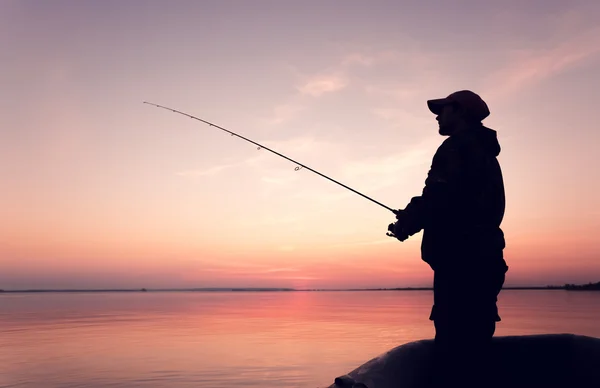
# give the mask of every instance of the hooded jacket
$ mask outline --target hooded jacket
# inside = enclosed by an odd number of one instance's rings
[[[488,269],[497,269],[503,271],[507,269],[502,253],[505,246],[504,236],[500,227],[505,211],[505,194],[502,173],[497,157],[501,150],[495,131],[480,124],[465,131],[448,137],[440,146],[434,156],[421,196],[413,197],[403,212],[411,235],[423,229],[423,236],[421,248],[422,259],[435,270],[443,270]]]

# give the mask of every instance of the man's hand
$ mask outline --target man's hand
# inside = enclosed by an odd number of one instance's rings
[[[395,211],[397,221],[394,223],[388,225],[388,231],[392,232],[387,234],[388,236],[397,238],[398,240],[403,242],[409,238],[411,234],[409,231],[407,220],[407,218],[404,214],[402,209]]]

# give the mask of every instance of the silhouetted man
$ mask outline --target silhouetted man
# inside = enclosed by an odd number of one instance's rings
[[[396,223],[387,227],[401,242],[423,229],[421,250],[422,258],[434,270],[434,302],[430,317],[435,326],[436,370],[437,378],[449,382],[453,380],[462,386],[470,385],[469,376],[485,367],[490,343],[499,317],[496,302],[508,269],[503,256],[505,241],[500,225],[504,215],[505,199],[502,173],[497,158],[501,150],[495,131],[484,126],[482,122],[490,113],[486,103],[475,93],[463,89],[444,98],[426,101],[430,111],[437,115],[440,135],[448,136],[435,153],[421,196],[413,197],[405,209],[398,211]],[[487,382],[480,382],[474,385],[487,386]],[[454,380],[451,375],[457,376],[459,380]]]

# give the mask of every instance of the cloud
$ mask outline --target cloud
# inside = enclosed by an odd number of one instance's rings
[[[201,169],[194,169],[181,171],[176,173],[176,175],[183,176],[191,177],[206,176],[214,176],[224,171],[225,170],[243,165],[254,165],[265,157],[262,153],[257,156],[254,156],[237,162],[231,163],[227,163],[213,166]]]
[[[303,220],[303,217],[295,216],[278,216],[276,217],[267,215],[260,218],[244,219],[234,221],[236,226],[244,228],[245,227],[252,228],[272,226],[281,226],[285,225],[296,224]]]
[[[232,167],[237,164],[224,164],[210,167],[205,169],[197,170],[188,170],[175,173],[180,176],[213,176],[226,169]]]
[[[348,80],[344,76],[337,74],[330,74],[328,75],[318,75],[312,76],[307,79],[300,85],[296,87],[301,94],[310,95],[314,97],[318,97],[326,93],[338,91],[345,88],[348,84]]]
[[[514,58],[510,64],[492,74],[488,79],[486,95],[501,97],[515,93],[522,89],[544,81],[585,62],[600,53],[600,42],[598,38],[600,34],[600,27],[594,27],[570,39],[557,43],[550,48],[520,51],[513,54]]]
[[[345,88],[349,85],[348,72],[348,68],[357,65],[365,67],[369,67],[387,62],[392,62],[399,61],[402,57],[398,51],[392,50],[387,50],[371,54],[367,54],[359,52],[355,52],[345,55],[334,64],[328,71],[318,74],[307,76],[302,76],[303,80],[296,88],[302,95],[309,95],[315,97],[328,93],[339,91]]]
[[[292,138],[279,140],[263,141],[262,144],[274,150],[283,154],[292,159],[308,164],[307,157],[313,157],[321,155],[338,156],[344,147],[343,143],[336,143],[319,139],[312,135],[305,135],[303,136],[297,136]]]
[[[214,265],[207,266],[205,263],[198,271],[204,273],[209,273],[213,276],[225,275],[239,277],[239,276],[248,277],[259,277],[272,275],[282,279],[304,278],[301,274],[295,275],[303,270],[292,267],[274,267],[268,264],[257,264],[249,262],[236,262],[232,265],[224,262]]]
[[[402,127],[410,125],[413,128],[422,126],[425,127],[429,127],[435,124],[434,116],[426,109],[422,109],[419,115],[414,110],[410,110],[406,108],[396,107],[380,107],[371,109],[371,113],[384,120]],[[423,103],[419,105],[426,105]]]
[[[298,177],[297,175],[286,173],[285,175],[275,176],[263,176],[260,180],[265,183],[275,185],[284,185],[297,181]]]
[[[355,242],[346,242],[338,244],[335,244],[329,245],[323,248],[336,248],[340,247],[344,248],[350,246],[363,246],[378,245],[391,243],[395,243],[397,241],[396,240],[388,237],[385,239],[381,239],[365,241]]]
[[[377,191],[394,185],[408,173],[414,171],[414,167],[421,167],[430,164],[432,154],[439,145],[440,139],[436,132],[420,138],[413,146],[407,148],[400,152],[395,151],[368,157],[357,158],[356,154],[349,155],[343,143],[334,143],[320,140],[312,136],[304,136],[281,141],[265,142],[268,146],[307,164],[318,171],[352,187],[354,182],[360,182],[361,190]],[[332,204],[357,194],[343,189],[323,180],[317,186],[295,189],[293,193],[289,193],[293,199],[324,204]],[[283,189],[287,186],[307,177],[303,175],[313,173],[302,168],[295,172],[275,166],[266,159],[257,160],[256,163],[249,163],[265,174],[261,178],[262,182]],[[311,163],[310,159],[320,155],[328,155],[328,160],[336,162],[329,163],[327,171]]]
[[[296,272],[300,271],[296,268],[285,267],[283,268],[269,268],[263,271],[263,272],[268,273],[287,272]]]
[[[341,187],[339,192],[331,193],[320,190],[314,189],[302,190],[295,193],[291,198],[295,200],[302,201],[306,201],[326,203],[334,203],[338,202],[343,199],[356,195],[356,194],[350,191],[345,191]]]
[[[232,163],[226,163],[205,168],[199,169],[193,169],[176,172],[176,175],[189,177],[208,176],[214,176],[228,169],[243,166],[255,168],[263,174],[260,179],[265,183],[279,186],[294,182],[299,178],[297,174],[293,174],[295,167],[300,167],[264,149],[261,149],[256,155],[249,158]],[[305,162],[308,157],[325,154],[330,155],[340,151],[341,147],[337,144],[319,140],[312,136],[301,136],[283,140],[268,140],[258,141],[263,145],[292,159]],[[286,164],[277,163],[282,161]],[[299,168],[298,172],[304,169]]]
[[[318,280],[322,279],[320,277],[308,276],[293,276],[289,277],[282,277],[278,279],[289,280]]]
[[[357,159],[340,158],[339,163],[336,163],[336,168],[327,173],[339,182],[370,196],[376,192],[396,186],[409,175],[417,171],[421,172],[427,168],[431,162],[432,153],[439,145],[439,136],[432,135],[419,142],[412,147],[402,152],[394,152],[382,155]],[[324,181],[324,183],[314,186],[303,187],[289,194],[291,200],[296,201],[309,202],[313,204],[323,206],[323,211],[328,212],[343,200],[355,197],[356,193]]]
[[[342,65],[348,66],[358,64],[358,65],[367,66],[367,67],[372,66],[376,61],[376,57],[367,55],[360,53],[353,53],[345,56],[341,61]]]
[[[371,192],[396,185],[405,172],[414,171],[414,167],[428,165],[431,161],[432,150],[439,146],[439,139],[437,135],[433,135],[425,138],[413,147],[405,151],[381,156],[368,158],[358,161],[350,161],[344,164],[342,171],[343,176],[350,180],[363,182],[363,186]]]
[[[355,66],[357,65],[367,67],[384,64],[397,63],[401,62],[404,63],[412,63],[416,60],[422,61],[424,59],[429,58],[418,54],[418,50],[410,49],[402,53],[397,50],[389,49],[391,50],[384,50],[373,53],[353,52],[346,55],[341,59],[340,64],[343,66]]]
[[[397,100],[407,100],[412,99],[416,96],[422,94],[422,88],[417,85],[386,86],[366,85],[365,90],[366,94],[370,96],[389,98]]]
[[[414,166],[430,160],[431,148],[415,148],[408,151],[390,155],[362,160],[363,161],[349,162],[344,167],[344,175],[353,178],[361,178],[365,176],[382,175],[390,175],[395,174],[403,170]]]
[[[293,102],[286,102],[288,103],[278,104],[273,108],[271,116],[261,120],[263,124],[270,125],[278,125],[289,121],[293,119],[298,116],[298,114],[306,109],[306,107],[297,103]]]

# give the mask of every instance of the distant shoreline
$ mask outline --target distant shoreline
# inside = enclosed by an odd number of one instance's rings
[[[201,288],[179,289],[148,289],[144,288],[136,289],[35,289],[13,290],[4,290],[0,289],[0,293],[120,293],[143,292],[345,292],[368,291],[432,291],[433,287],[399,287],[397,288],[369,288],[347,289],[305,289],[283,288]],[[600,290],[600,282],[595,284],[579,285],[567,284],[563,286],[532,286],[510,287],[504,287],[503,290],[565,290],[569,291],[590,290]]]

